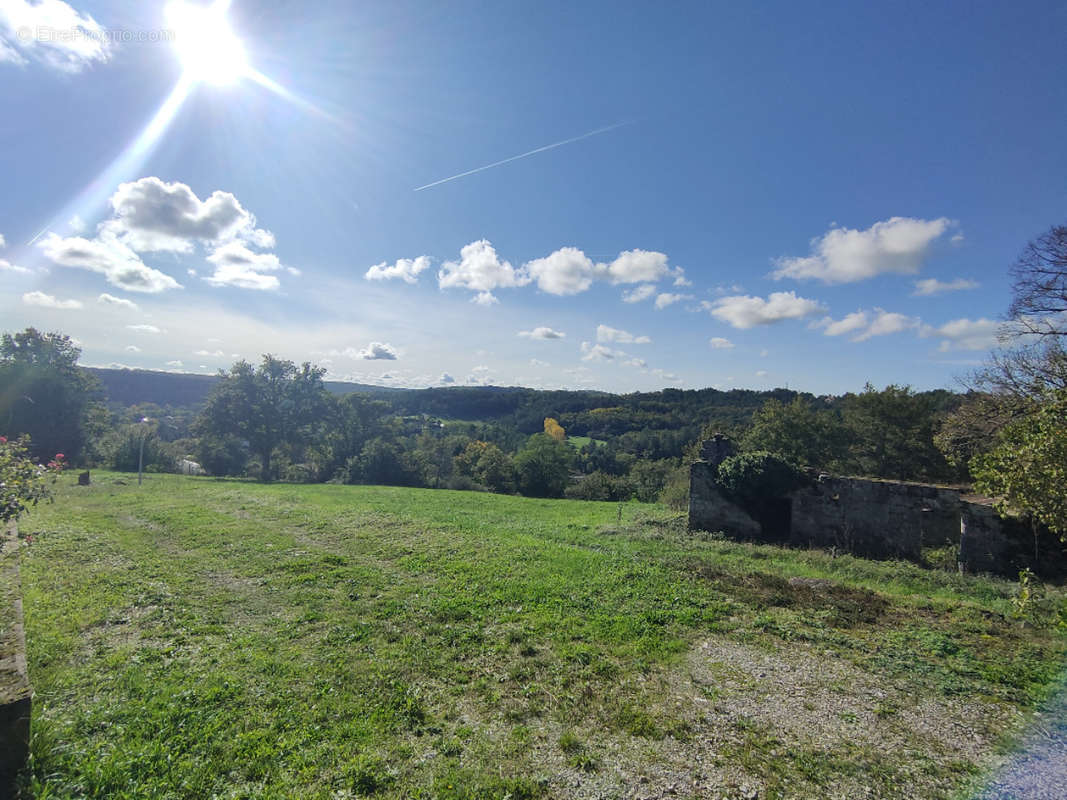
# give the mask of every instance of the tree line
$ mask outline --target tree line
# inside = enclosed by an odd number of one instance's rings
[[[241,360],[217,377],[205,402],[198,407],[145,404],[108,409],[93,376],[77,365],[79,350],[67,336],[28,329],[0,339],[0,436],[29,435],[29,455],[42,460],[63,451],[71,462],[134,470],[142,459],[148,470],[178,470],[182,461],[195,462],[212,474],[273,480],[392,484],[609,500],[658,500],[685,505],[688,463],[696,458],[700,441],[716,431],[730,435],[745,453],[769,453],[792,465],[838,473],[917,481],[965,483],[997,498],[1002,507],[1028,510],[1054,530],[1067,531],[1067,242],[1067,226],[1060,225],[1030,244],[1014,267],[1015,289],[1003,345],[961,394],[944,390],[917,392],[907,386],[865,387],[861,392],[818,397],[782,389],[770,393],[667,390],[629,395],[462,387],[401,392],[336,394],[328,389],[322,368],[265,355],[257,365]]]

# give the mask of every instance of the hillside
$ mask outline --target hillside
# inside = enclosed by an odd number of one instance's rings
[[[141,487],[123,475],[96,473],[93,487],[64,486],[56,504],[39,507],[21,526],[32,538],[22,555],[30,670],[36,689],[32,787],[40,797],[172,797],[607,798],[641,787],[641,797],[816,798],[948,798],[980,779],[1055,679],[1066,648],[1042,602],[1027,606],[1025,627],[1013,615],[1014,584],[887,563],[694,538],[662,507],[529,499],[473,493],[378,487],[266,485],[154,475]]]

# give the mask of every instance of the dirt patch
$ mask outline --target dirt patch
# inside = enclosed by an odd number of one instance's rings
[[[759,572],[744,574],[725,573],[708,566],[701,566],[696,573],[699,577],[710,582],[717,590],[748,605],[768,607],[786,607],[827,612],[827,623],[834,627],[848,628],[877,622],[887,610],[888,604],[884,598],[873,591],[839,585],[827,580],[808,578],[784,578],[774,574]]]

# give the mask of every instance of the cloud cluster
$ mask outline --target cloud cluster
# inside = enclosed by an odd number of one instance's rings
[[[849,335],[850,341],[861,342],[877,336],[882,336],[920,328],[921,320],[896,312],[889,312],[877,307],[872,312],[860,310],[847,315],[838,321],[827,316],[811,326],[815,328],[822,328],[825,336],[836,336]]]
[[[430,258],[426,256],[420,256],[414,259],[398,259],[391,267],[385,262],[370,267],[365,274],[365,280],[385,280],[400,279],[409,284],[416,284],[419,274],[430,267]]]
[[[204,279],[211,285],[260,290],[278,289],[280,282],[274,273],[284,270],[297,275],[296,270],[283,266],[276,255],[255,250],[268,250],[276,244],[272,233],[256,226],[255,217],[229,192],[215,191],[203,202],[186,184],[165,182],[156,177],[146,177],[135,181],[121,184],[110,199],[112,216],[99,224],[95,238],[89,239],[81,236],[63,237],[51,232],[41,242],[45,255],[57,265],[84,269],[102,274],[113,285],[129,291],[155,293],[182,287],[171,276],[145,264],[142,258],[145,253],[168,252],[188,255],[200,248],[208,250],[207,260],[215,271]]]
[[[826,234],[811,241],[811,255],[804,257],[789,257],[777,259],[773,278],[814,279],[827,284],[838,284],[860,281],[886,273],[913,274],[918,272],[936,241],[955,224],[947,218],[928,220],[903,217],[893,217],[862,231],[840,227],[831,228]]]
[[[954,320],[937,327],[926,325],[921,326],[920,335],[926,338],[940,338],[939,350],[945,352],[957,350],[981,351],[996,347],[999,335],[1003,333],[1008,325],[1004,322],[982,318],[975,320],[964,318]]]
[[[20,274],[31,274],[31,270],[27,268],[16,265],[4,259],[0,259],[0,273],[6,272]],[[6,241],[3,235],[0,233],[0,249],[6,248]]]
[[[84,306],[80,301],[74,300],[63,300],[39,291],[34,291],[22,294],[22,301],[24,305],[61,310],[75,310],[80,309]]]
[[[637,249],[621,252],[613,261],[606,263],[595,262],[580,249],[573,247],[563,247],[544,257],[532,260],[518,267],[501,258],[489,240],[481,239],[462,247],[459,259],[445,261],[436,275],[440,289],[462,288],[476,293],[472,301],[486,306],[499,302],[494,291],[504,288],[516,288],[534,284],[543,292],[559,296],[575,295],[587,291],[597,281],[619,284],[644,283],[625,296],[626,302],[638,302],[656,294],[655,282],[673,275],[675,286],[690,285],[681,267],[670,267],[667,254]],[[410,284],[416,283],[419,274],[429,267],[429,257],[421,256],[415,259],[399,259],[392,267],[384,263],[370,267],[364,276],[370,280],[401,279]],[[686,296],[665,294],[658,307],[663,307]]]
[[[960,278],[945,282],[933,278],[920,280],[915,282],[915,287],[914,296],[929,296],[947,292],[973,289],[980,287],[976,281]]]
[[[365,347],[358,351],[356,357],[365,360],[397,360],[398,354],[396,350],[389,344],[378,342],[371,342]]]
[[[24,66],[33,60],[63,72],[78,73],[95,62],[106,62],[111,54],[111,43],[106,30],[89,15],[80,13],[61,0],[41,0],[32,3],[27,0],[6,0],[0,4],[0,61]]]
[[[704,301],[701,306],[715,317],[738,329],[746,329],[761,325],[768,325],[787,320],[804,318],[823,311],[824,307],[818,301],[797,296],[793,291],[771,293],[766,299],[757,296],[737,295],[722,297],[714,301]]]
[[[542,340],[555,340],[565,338],[566,334],[548,327],[540,326],[528,331],[519,331],[517,335],[521,337]]]
[[[638,344],[648,344],[652,340],[647,336],[636,336],[624,330],[613,328],[602,324],[597,326],[597,341],[603,343]]]

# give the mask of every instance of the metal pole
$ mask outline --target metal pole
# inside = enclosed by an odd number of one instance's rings
[[[143,463],[143,454],[144,444],[147,432],[147,428],[148,418],[142,418],[141,422],[142,426],[142,434],[140,442],[139,451],[138,478],[138,485],[142,485]]]

